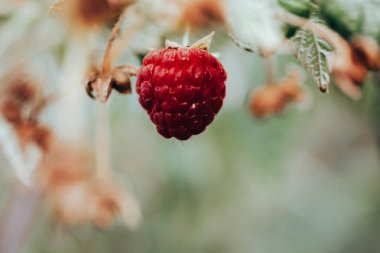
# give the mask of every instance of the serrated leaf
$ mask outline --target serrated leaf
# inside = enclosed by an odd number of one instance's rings
[[[332,47],[323,39],[319,37],[312,32],[305,29],[302,29],[297,31],[295,35],[291,40],[291,50],[297,60],[299,60],[312,76],[319,88],[323,92],[328,92],[329,85],[330,81],[330,77],[331,69],[330,62],[332,61],[333,51]]]

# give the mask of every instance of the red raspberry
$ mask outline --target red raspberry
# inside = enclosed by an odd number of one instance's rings
[[[205,130],[206,126],[210,124],[222,106],[225,95],[225,87],[226,73],[220,62],[213,56],[203,49],[197,48],[167,48],[152,51],[144,58],[142,67],[139,71],[136,90],[139,95],[139,100],[144,109],[147,111],[152,121],[156,126],[158,132],[166,138],[174,137],[180,140],[186,140],[193,135],[199,134]]]

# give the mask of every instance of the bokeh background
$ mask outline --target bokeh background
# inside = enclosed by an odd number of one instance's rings
[[[128,96],[112,94],[110,101],[110,127],[111,161],[116,181],[135,195],[141,207],[143,219],[138,229],[132,232],[119,221],[104,229],[99,229],[90,224],[71,228],[56,223],[50,213],[49,205],[43,202],[39,206],[22,251],[28,253],[131,252],[135,253],[202,252],[268,253],[370,252],[380,252],[380,232],[379,109],[379,74],[372,74],[365,80],[363,100],[354,103],[333,87],[328,95],[320,93],[309,76],[304,73],[304,85],[307,95],[302,103],[292,105],[279,115],[263,120],[253,118],[248,111],[247,100],[249,92],[265,83],[264,64],[258,55],[243,51],[222,34],[217,34],[211,50],[221,54],[220,60],[228,73],[227,94],[224,106],[214,121],[204,133],[184,142],[163,138],[156,133],[154,126],[139,104],[136,92]],[[10,64],[25,63],[46,85],[48,90],[56,89],[62,74],[60,70],[70,33],[58,16],[46,14],[46,7],[52,3],[44,1],[18,1],[16,8],[12,0],[3,0],[0,7],[0,71],[5,74]],[[0,208],[5,211],[15,181],[14,174],[5,157],[1,154],[0,187]],[[90,145],[93,141],[96,107],[81,88],[82,109],[85,113],[83,134]],[[284,76],[289,65],[297,66],[291,55],[280,55],[277,60],[277,76]],[[110,28],[104,28],[91,46],[101,54],[107,40]],[[53,126],[59,113],[55,104],[44,115],[44,121]],[[128,48],[118,61],[138,64],[138,59]],[[208,33],[204,31],[191,34],[192,41]],[[172,40],[180,40],[180,35],[173,34]]]

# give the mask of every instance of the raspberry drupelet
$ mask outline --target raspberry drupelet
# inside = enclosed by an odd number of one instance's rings
[[[139,96],[139,100],[144,109],[148,112],[151,120],[156,126],[158,132],[166,138],[176,138],[180,140],[187,140],[193,135],[201,134],[212,121],[221,108],[226,94],[225,85],[226,77],[226,73],[220,62],[206,50],[201,48],[187,47],[175,48],[169,47],[169,48],[151,51],[144,59],[138,75],[136,90]]]

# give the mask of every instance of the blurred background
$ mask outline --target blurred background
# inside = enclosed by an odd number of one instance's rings
[[[194,41],[214,30],[218,31],[210,50],[220,53],[220,60],[228,73],[226,97],[223,108],[205,132],[183,142],[161,137],[140,105],[134,87],[136,78],[132,77],[132,94],[126,96],[113,92],[108,102],[110,157],[113,182],[132,195],[138,204],[142,217],[138,227],[130,229],[120,217],[105,226],[96,226],[90,222],[72,226],[54,215],[54,204],[43,197],[36,197],[36,189],[44,183],[35,179],[31,188],[20,185],[6,154],[1,153],[0,188],[2,252],[54,253],[105,252],[161,253],[174,252],[296,253],[313,252],[380,252],[380,206],[379,135],[380,131],[379,104],[380,89],[378,72],[369,73],[362,85],[363,94],[361,101],[353,101],[344,95],[333,84],[329,94],[322,94],[309,76],[289,53],[279,53],[276,58],[276,75],[279,79],[285,76],[290,66],[302,72],[302,85],[305,95],[301,102],[291,104],[279,114],[263,119],[253,117],[248,105],[251,91],[257,89],[267,82],[265,64],[258,54],[246,52],[234,44],[220,24],[208,24],[210,17],[190,33],[190,40]],[[89,21],[74,13],[75,5],[54,7],[53,1],[15,0],[3,0],[0,5],[0,76],[26,74],[44,87],[47,92],[57,93],[57,99],[47,106],[39,120],[50,128],[56,137],[68,143],[67,152],[74,150],[79,146],[84,146],[92,165],[94,158],[92,147],[96,145],[97,103],[87,96],[82,85],[87,67],[101,61],[115,17]],[[163,37],[180,42],[184,29],[171,26],[182,10],[175,1],[143,0],[128,7],[121,33],[133,25],[137,17],[144,17],[142,23],[127,42],[115,63],[122,64],[127,63],[138,66],[145,49],[162,47]],[[14,228],[16,232],[19,225],[21,235],[8,233],[4,229]],[[72,205],[81,205],[77,212],[82,212],[84,204],[73,201]],[[22,218],[29,217],[25,225]],[[162,17],[157,22],[155,15]]]

